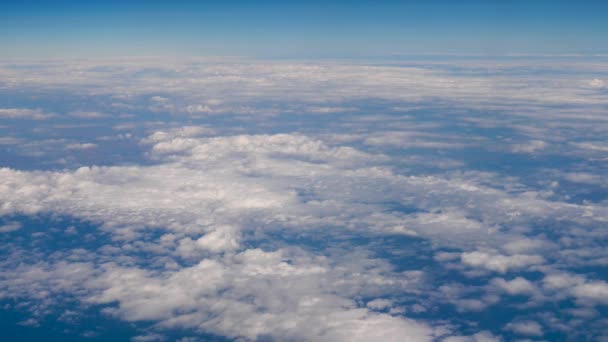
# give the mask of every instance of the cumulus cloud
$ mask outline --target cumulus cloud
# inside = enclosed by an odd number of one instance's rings
[[[543,285],[547,290],[555,291],[557,295],[570,297],[574,297],[581,304],[590,306],[608,304],[608,283],[601,280],[591,280],[587,279],[583,276],[574,274],[561,272],[562,273],[553,273],[546,275],[543,279]]]
[[[590,174],[591,173],[577,172],[576,172],[565,173],[564,178],[571,182],[589,184],[602,184],[606,181],[600,175]]]
[[[538,265],[544,263],[544,257],[537,255],[529,255],[517,254],[508,256],[477,251],[463,253],[461,256],[461,261],[466,265],[473,267],[483,268],[491,271],[495,271],[501,273],[505,273],[512,269],[519,269],[528,267],[534,265]]]
[[[527,295],[534,294],[537,290],[534,284],[526,279],[521,277],[517,277],[511,280],[507,280],[499,278],[494,278],[490,284],[494,287],[510,295]]]
[[[604,219],[599,207],[596,216],[586,216],[589,206],[547,201],[533,193],[501,190],[491,174],[460,174],[447,177],[398,175],[385,165],[388,157],[326,142],[300,134],[214,136],[206,127],[187,127],[155,132],[142,141],[155,163],[147,166],[82,167],[71,171],[21,171],[0,168],[0,211],[3,215],[55,213],[98,223],[102,232],[110,233],[114,243],[103,248],[104,264],[57,264],[24,266],[15,274],[6,272],[3,282],[11,295],[35,296],[36,291],[62,284],[57,290],[77,293],[81,301],[91,304],[118,303],[118,307],[106,309],[106,313],[131,321],[157,321],[161,327],[201,330],[227,336],[255,339],[264,336],[293,339],[350,340],[355,332],[363,340],[409,335],[415,340],[430,339],[438,333],[430,324],[405,318],[409,312],[419,312],[424,272],[396,273],[386,261],[380,262],[366,254],[348,254],[348,259],[318,255],[302,248],[297,253],[272,240],[267,250],[251,246],[262,242],[256,236],[310,232],[331,239],[348,233],[413,236],[432,240],[438,247],[445,246],[463,251],[437,254],[436,261],[452,267],[504,274],[546,265],[546,259],[537,253],[555,250],[552,244],[538,237],[534,239],[496,228],[506,224],[523,224],[531,219],[542,220],[552,215],[588,221]],[[450,292],[449,301],[459,311],[482,311],[499,301],[500,297],[465,291]],[[495,278],[486,289],[511,295],[534,295],[538,289],[527,280],[517,276],[510,280]],[[145,251],[157,271],[136,263],[116,263],[129,251]],[[414,202],[420,210],[410,213],[384,209],[388,200],[405,205]],[[595,282],[567,294],[586,301],[582,292],[604,294]],[[395,293],[414,302],[410,306],[392,302]],[[156,241],[142,240],[150,229],[161,231]],[[355,297],[371,298],[365,302],[353,301]],[[68,269],[81,269],[75,278]],[[547,283],[541,289],[553,291]]]
[[[537,253],[541,254],[555,249],[558,246],[554,243],[545,239],[537,238],[522,237],[520,238],[514,239],[508,242],[502,246],[502,249],[511,254],[526,254]]]
[[[504,329],[512,331],[515,333],[521,335],[537,337],[543,336],[543,331],[542,326],[538,323],[534,321],[521,321],[517,322],[513,322],[506,325]]]
[[[392,301],[385,299],[376,299],[367,303],[367,307],[374,310],[384,310],[389,308],[393,305]]]
[[[6,273],[1,280],[4,287],[13,294],[28,293],[31,297],[39,288],[48,291],[66,291],[79,294],[84,302],[92,304],[119,303],[118,307],[106,309],[106,313],[131,321],[150,320],[159,321],[158,325],[167,328],[186,328],[205,331],[232,337],[243,337],[254,340],[266,335],[279,339],[309,339],[333,341],[362,341],[409,339],[419,341],[432,340],[434,329],[423,323],[399,317],[375,313],[359,307],[351,300],[340,295],[342,289],[353,291],[348,286],[363,286],[358,292],[368,295],[378,291],[378,287],[388,287],[393,291],[398,288],[399,277],[389,281],[380,274],[373,276],[378,266],[365,265],[365,260],[359,260],[361,272],[365,267],[372,277],[350,278],[356,272],[354,263],[332,266],[329,259],[320,263],[311,256],[299,253],[293,254],[286,250],[267,252],[257,249],[250,250],[216,259],[203,259],[192,266],[161,274],[135,267],[121,266],[112,262],[95,267],[89,263],[82,264],[61,262],[55,264],[20,266],[10,278]],[[342,279],[350,279],[355,282],[349,284],[340,284]]]
[[[417,290],[416,279],[392,272],[389,266],[362,256],[352,255],[348,263],[335,265],[336,261],[310,255],[303,251],[292,254],[287,249],[270,252],[242,246],[242,234],[250,229],[259,232],[271,222],[280,222],[287,227],[324,225],[335,220],[331,211],[327,213],[313,200],[309,208],[299,199],[292,176],[311,183],[318,176],[330,181],[337,174],[366,167],[364,162],[382,159],[349,148],[335,147],[299,135],[241,136],[217,138],[191,138],[204,131],[186,129],[172,133],[155,133],[145,141],[153,144],[152,155],[164,162],[159,165],[146,167],[84,167],[72,172],[22,172],[2,168],[3,213],[61,213],[97,222],[123,244],[137,245],[142,228],[153,227],[166,231],[155,246],[146,247],[165,263],[166,271],[159,274],[144,268],[108,263],[99,265],[62,263],[24,267],[19,272],[20,276],[4,274],[3,282],[12,294],[25,292],[30,297],[37,287],[79,293],[80,299],[89,304],[119,303],[118,307],[105,312],[127,320],[136,321],[156,320],[163,327],[197,329],[227,336],[255,339],[261,336],[273,336],[280,339],[351,340],[355,335],[360,341],[401,339],[430,340],[435,330],[425,323],[373,312],[348,298],[353,295],[373,296],[397,292],[405,293]],[[183,267],[180,260],[188,260],[193,266]],[[114,248],[107,248],[107,253],[115,253]],[[55,287],[56,279],[60,279],[61,286]],[[79,270],[76,277],[69,270]]]
[[[37,141],[10,126],[1,127],[11,137],[0,138],[6,168],[0,169],[0,212],[4,217],[6,256],[0,264],[1,298],[21,298],[36,319],[70,295],[83,306],[102,307],[105,315],[154,327],[136,339],[163,339],[164,329],[211,333],[244,340],[404,340],[497,340],[508,331],[530,337],[550,331],[571,336],[582,323],[587,339],[599,336],[600,316],[594,307],[605,304],[606,284],[587,270],[607,264],[605,223],[608,217],[601,179],[604,144],[606,94],[580,76],[603,70],[601,64],[568,63],[560,66],[585,72],[511,74],[512,70],[561,70],[558,61],[543,63],[467,61],[399,66],[329,62],[309,63],[193,60],[176,62],[137,60],[61,62],[32,71],[0,64],[0,85],[6,89],[24,87],[41,95],[69,91],[79,102],[70,108],[87,108],[87,112],[70,112],[57,120],[83,121],[50,126],[36,121],[35,133],[50,135]],[[23,215],[75,219],[68,229],[54,225],[14,230]],[[56,138],[64,130],[98,130],[105,136],[88,138],[92,142]],[[499,306],[510,308],[492,327],[473,318]],[[4,117],[49,118],[45,110],[5,109]],[[90,161],[91,153],[66,153],[65,149],[85,150],[96,147],[95,155],[106,156],[105,150],[130,159]],[[15,154],[26,150],[38,163],[23,170]],[[59,235],[67,248],[49,251],[46,243]],[[467,314],[457,320],[444,315],[446,307]],[[544,326],[521,319],[532,319],[526,310],[533,310]],[[551,303],[559,309],[553,316],[539,303]],[[133,142],[136,153],[115,152]],[[528,296],[531,303],[521,304],[518,296]],[[117,136],[107,134],[110,129],[121,130]],[[49,164],[53,150],[58,160]],[[94,120],[109,115],[113,120]]]

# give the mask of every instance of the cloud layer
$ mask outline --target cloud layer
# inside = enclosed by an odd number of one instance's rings
[[[134,340],[162,340],[175,330],[195,340],[204,333],[244,340],[392,341],[487,341],[522,338],[602,338],[608,294],[606,236],[608,185],[603,181],[605,142],[597,133],[608,128],[604,115],[606,99],[601,82],[605,64],[574,61],[569,67],[581,74],[548,72],[536,61],[478,62],[397,65],[329,63],[300,63],[193,60],[160,64],[154,60],[121,60],[95,64],[88,62],[42,64],[37,72],[2,64],[2,97],[24,88],[43,97],[63,92],[75,97],[60,107],[37,110],[41,104],[13,105],[0,111],[4,165],[0,170],[0,236],[4,249],[0,270],[0,298],[28,314],[27,326],[35,326],[46,316],[75,317],[89,308],[106,316],[136,324],[142,334]]]

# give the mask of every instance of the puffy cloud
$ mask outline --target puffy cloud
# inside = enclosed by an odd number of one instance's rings
[[[352,275],[365,270],[372,275],[381,264],[373,266],[361,259],[357,260],[358,270],[355,263],[331,265],[329,260],[319,260],[314,256],[282,250],[267,252],[257,249],[250,249],[243,252],[214,259],[203,259],[192,266],[160,273],[131,266],[121,266],[113,262],[107,262],[95,267],[89,263],[72,263],[60,262],[52,264],[22,265],[11,274],[4,273],[0,281],[11,295],[28,295],[46,300],[55,292],[72,292],[87,304],[119,303],[117,307],[110,307],[104,311],[130,321],[155,320],[158,326],[168,328],[185,328],[254,340],[263,336],[272,336],[278,339],[312,339],[326,341],[348,341],[354,338],[358,341],[374,341],[378,338],[390,340],[409,339],[419,341],[432,340],[434,329],[425,324],[404,318],[375,313],[357,306],[353,301],[340,295],[351,286],[362,287],[356,291],[363,295],[373,294],[381,287],[387,287],[392,292],[399,288],[398,277],[382,279],[383,272],[375,276],[352,279]],[[341,282],[350,278],[355,282],[348,284]]]
[[[513,322],[506,325],[505,328],[507,330],[513,331],[514,333],[527,336],[532,336],[539,337],[544,335],[542,327],[540,324],[534,321],[520,321],[516,322]]]
[[[595,281],[591,282],[587,282],[576,286],[571,290],[573,295],[578,299],[584,302],[589,302],[593,304],[608,304],[608,283],[601,281]]]
[[[592,184],[604,184],[605,180],[599,175],[581,172],[571,172],[565,174],[564,177],[569,181],[577,183]]]
[[[351,296],[367,295],[373,298],[398,293],[419,293],[420,274],[397,274],[384,266],[370,269],[370,259],[351,256],[349,263],[338,265],[307,255],[286,258],[284,252],[267,252],[247,247],[250,231],[256,234],[277,230],[276,225],[295,230],[315,230],[330,225],[344,229],[391,234],[417,234],[447,244],[475,239],[486,243],[495,237],[497,243],[507,237],[492,231],[491,226],[455,209],[441,213],[379,214],[376,209],[388,198],[400,199],[404,192],[430,203],[451,206],[465,196],[489,206],[486,196],[508,198],[506,193],[461,179],[449,180],[431,177],[402,177],[381,166],[386,157],[365,153],[352,148],[334,147],[302,135],[205,137],[207,129],[185,128],[151,134],[144,142],[151,145],[151,155],[161,163],[148,166],[85,167],[72,171],[50,172],[27,172],[3,169],[0,189],[4,199],[0,208],[4,214],[60,213],[100,223],[103,231],[110,232],[122,250],[143,250],[154,253],[153,263],[163,265],[160,275],[146,268],[105,263],[97,267],[86,264],[88,272],[78,272],[83,278],[74,278],[64,271],[69,265],[55,264],[35,271],[21,270],[18,278],[31,285],[21,288],[28,297],[37,289],[48,288],[50,284],[61,283],[89,303],[119,303],[118,307],[106,311],[124,319],[159,321],[161,325],[170,328],[200,329],[228,336],[253,338],[266,335],[289,338],[348,339],[356,331],[362,339],[405,335],[421,341],[435,333],[434,329],[423,323],[368,310],[386,310],[392,307],[388,299],[374,299],[362,307],[351,300]],[[542,257],[524,254],[504,255],[475,251],[462,253],[459,258],[466,265],[502,272],[542,263]],[[482,311],[496,299],[461,298],[457,295],[450,301],[461,311]],[[165,232],[156,243],[146,245],[138,241],[148,228],[161,229]],[[505,288],[522,288],[521,281],[501,284]],[[517,209],[534,215],[538,212],[523,204]],[[113,259],[120,249],[106,247]],[[184,267],[181,260],[186,260],[194,266]],[[27,279],[32,272],[39,276]]]
[[[517,277],[511,280],[507,280],[499,278],[493,278],[490,284],[494,287],[510,295],[530,295],[538,292],[534,284],[526,279],[521,277]]]
[[[461,261],[466,265],[473,267],[482,268],[501,273],[505,273],[513,269],[519,269],[541,264],[545,262],[544,257],[537,255],[530,255],[518,254],[507,256],[504,255],[478,251],[471,252],[466,252],[461,255]]]
[[[367,307],[373,310],[384,310],[389,308],[393,306],[393,302],[387,299],[376,299],[371,301],[367,302]]]
[[[514,239],[501,246],[503,247],[501,248],[510,254],[529,254],[532,252],[541,253],[553,250],[557,247],[555,243],[546,240],[541,238],[533,238],[524,237],[520,238]]]
[[[352,340],[354,335],[359,341],[400,339],[430,340],[435,330],[427,324],[385,314],[375,313],[353,301],[351,296],[380,296],[388,294],[416,292],[420,276],[416,273],[394,273],[388,264],[354,253],[343,261],[281,249],[271,252],[242,245],[243,234],[251,230],[261,233],[278,222],[287,227],[311,228],[335,220],[333,209],[328,212],[312,198],[309,206],[299,196],[294,186],[312,186],[319,176],[331,185],[335,176],[367,167],[364,162],[384,160],[349,148],[333,147],[300,135],[242,136],[215,138],[191,138],[184,135],[198,135],[202,131],[186,129],[172,133],[156,133],[145,141],[153,144],[152,154],[163,163],[150,166],[86,167],[64,172],[26,172],[3,169],[0,190],[4,196],[0,208],[3,213],[59,213],[101,223],[103,231],[110,232],[120,248],[103,247],[110,259],[99,265],[87,263],[59,263],[24,265],[3,275],[1,280],[10,295],[34,296],[38,293],[60,291],[73,293],[86,304],[118,304],[117,308],[107,308],[105,312],[130,321],[158,321],[159,326],[200,330],[227,336],[255,339],[265,335],[281,339]],[[152,252],[153,260],[164,265],[160,273],[147,268],[117,263],[121,251],[138,250]],[[141,239],[144,229],[160,229],[165,232],[156,243],[144,244]],[[335,223],[353,220],[355,230],[357,220],[364,219],[352,211]],[[184,259],[193,266],[183,266]],[[293,183],[296,178],[305,183]]]
[[[21,172],[8,169],[1,169],[3,201],[0,210],[5,213],[59,212],[101,222],[110,227],[131,226],[122,233],[133,232],[143,226],[164,227],[187,234],[195,240],[212,231],[212,226],[224,224],[241,226],[243,219],[257,215],[252,210],[265,210],[266,221],[280,221],[283,225],[317,227],[329,224],[375,231],[420,235],[462,248],[477,241],[494,241],[497,247],[506,243],[513,251],[513,238],[495,230],[496,225],[516,219],[524,222],[531,217],[543,218],[554,214],[576,219],[589,211],[588,207],[546,201],[528,193],[514,195],[460,178],[421,177],[397,175],[382,166],[387,156],[365,153],[350,147],[334,147],[302,135],[243,135],[223,137],[197,138],[192,135],[207,134],[205,129],[185,128],[177,131],[153,133],[145,142],[152,144],[150,156],[162,162],[157,165],[137,167],[84,167],[72,172]],[[510,268],[517,268],[540,263],[538,255],[502,256],[478,252],[462,256],[463,263],[503,272]],[[390,200],[406,204],[413,200],[420,208],[434,211],[437,206],[447,208],[442,212],[425,212],[406,215],[396,212],[383,214],[375,209]],[[477,206],[467,208],[457,207],[461,201],[473,201]],[[601,208],[594,208],[596,215],[591,217],[601,220],[604,214]],[[303,197],[302,188],[310,194]]]
[[[572,297],[576,298],[579,304],[592,306],[597,305],[608,304],[608,283],[600,280],[587,280],[584,276],[567,273],[553,273],[545,276],[543,280],[543,285],[546,289],[557,292],[558,295]]]
[[[570,288],[584,282],[584,277],[565,273],[557,273],[555,274],[550,274],[544,277],[543,282],[544,287],[551,289],[559,289]]]
[[[473,341],[497,336],[467,331],[467,336],[436,324],[473,327],[477,322],[442,318],[444,303],[472,318],[500,302],[518,315],[532,309],[544,318],[542,330],[554,329],[570,335],[576,325],[600,326],[592,306],[604,304],[605,284],[588,273],[588,267],[607,264],[604,227],[608,214],[599,178],[605,143],[598,138],[605,129],[606,94],[581,76],[602,72],[603,63],[543,61],[459,61],[391,66],[332,62],[310,63],[208,60],[168,61],[140,60],[55,62],[32,70],[0,64],[0,88],[10,91],[24,87],[40,96],[66,91],[78,99],[59,120],[82,121],[52,125],[37,121],[34,133],[49,135],[35,142],[11,126],[0,127],[10,137],[0,138],[6,165],[21,165],[12,153],[36,157],[38,163],[24,171],[0,169],[0,210],[9,226],[20,214],[68,217],[88,222],[96,227],[22,229],[2,236],[8,248],[1,269],[2,297],[37,299],[23,302],[46,310],[69,293],[87,305],[104,304],[104,312],[126,320],[153,322],[152,338],[165,327],[210,332],[243,339],[338,340],[355,336],[390,339],[395,333],[416,340],[445,337]],[[113,127],[122,134],[94,138],[98,157],[129,143],[142,143],[128,148],[148,153],[116,161],[94,160],[94,164],[119,166],[79,167],[90,164],[90,153],[75,153],[65,147],[93,147],[86,142],[56,138],[62,130],[98,130],[106,132]],[[41,240],[59,234],[66,240],[83,238],[82,247],[50,253]],[[564,308],[550,320],[539,303],[573,300],[576,309]],[[530,304],[512,303],[517,295],[530,296]],[[592,323],[576,323],[574,314],[585,315]],[[113,120],[88,120],[108,114]],[[57,163],[47,164],[56,149]],[[585,72],[552,72],[565,68]],[[97,238],[103,246],[89,247]],[[83,275],[69,274],[70,266]],[[405,317],[426,317],[415,322]],[[479,329],[492,329],[480,321]],[[590,338],[598,334],[588,328]]]

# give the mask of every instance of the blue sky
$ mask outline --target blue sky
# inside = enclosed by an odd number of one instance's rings
[[[333,1],[329,2],[307,1],[98,1],[7,1],[0,4],[0,43],[4,46],[2,56],[45,56],[190,55],[242,55],[256,57],[353,57],[401,54],[445,53],[495,55],[518,53],[553,54],[576,53],[595,54],[608,52],[605,37],[608,31],[605,15],[608,11],[606,1]]]

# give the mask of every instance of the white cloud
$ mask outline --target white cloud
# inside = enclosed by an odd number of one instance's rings
[[[575,146],[582,149],[594,151],[604,152],[608,152],[608,144],[602,141],[598,141],[594,142],[589,142],[571,143]]]
[[[223,255],[243,252],[247,247],[247,236],[280,230],[319,231],[325,234],[343,234],[345,230],[356,230],[363,233],[415,235],[430,239],[440,246],[455,247],[465,251],[452,253],[449,258],[438,254],[438,262],[452,264],[459,259],[463,265],[480,271],[511,272],[546,264],[540,253],[553,250],[553,245],[540,238],[523,238],[520,234],[496,229],[502,225],[525,225],[528,220],[562,216],[572,220],[581,218],[590,207],[547,201],[531,193],[510,193],[490,185],[502,182],[487,174],[465,174],[446,176],[398,176],[383,165],[388,157],[366,153],[350,148],[333,146],[303,135],[274,135],[207,137],[210,132],[204,128],[185,128],[151,134],[144,142],[151,145],[151,156],[157,159],[157,164],[148,166],[86,167],[73,171],[49,172],[22,172],[9,169],[0,169],[1,213],[6,214],[20,213],[31,214],[50,212],[68,215],[102,224],[101,229],[111,233],[118,245],[124,244],[132,248],[147,229],[162,229],[162,240],[145,248],[158,256],[158,263],[170,271],[180,269],[180,258],[194,262],[203,259],[215,260]],[[495,299],[455,296],[450,301],[460,310],[484,310]],[[382,208],[388,199],[405,205],[411,203],[426,211],[407,214],[386,211]],[[523,292],[522,281],[502,284],[502,291]],[[340,282],[348,285],[349,290],[361,288],[362,278],[348,278]],[[384,275],[375,280],[379,284],[402,284],[391,276]],[[257,272],[265,272],[273,277],[286,266],[274,269],[256,268]],[[585,220],[602,219],[601,207],[597,215]],[[381,291],[371,298],[387,294]]]
[[[164,341],[168,339],[164,336],[159,334],[152,333],[150,334],[136,336],[132,338],[131,339],[132,342],[151,342]]]
[[[599,79],[595,78],[597,79],[593,79],[588,83],[590,87],[595,88],[603,88],[605,87],[605,83],[603,80]]]
[[[387,299],[376,299],[374,300],[370,301],[366,304],[368,308],[372,309],[373,310],[384,310],[389,308],[393,306],[393,302]]]
[[[608,283],[601,281],[593,281],[577,285],[571,290],[573,295],[578,299],[585,302],[589,302],[593,304],[608,304]]]
[[[306,108],[307,112],[313,113],[324,114],[331,114],[336,113],[351,112],[356,111],[356,108],[348,107],[337,107],[319,106],[316,106],[312,107]]]
[[[145,141],[153,143],[152,154],[162,162],[154,166],[84,167],[73,171],[51,172],[24,172],[0,169],[1,212],[29,214],[51,212],[69,215],[102,224],[101,229],[112,234],[116,247],[107,246],[103,249],[113,257],[97,265],[86,263],[57,263],[25,265],[4,274],[0,279],[7,294],[31,296],[58,291],[73,293],[87,304],[119,303],[117,308],[108,308],[105,312],[129,321],[152,320],[164,327],[201,330],[227,336],[255,339],[261,336],[272,336],[278,339],[352,340],[354,335],[359,341],[402,339],[431,340],[435,330],[425,323],[373,312],[350,299],[356,296],[380,297],[387,294],[416,292],[421,276],[417,273],[394,273],[388,264],[357,253],[343,256],[344,260],[311,255],[307,252],[286,250],[266,251],[242,245],[242,232],[271,230],[279,221],[286,229],[309,229],[332,222],[341,225],[352,221],[354,230],[358,221],[373,213],[369,209],[355,217],[357,208],[350,209],[343,218],[336,218],[334,210],[325,204],[302,202],[294,187],[318,187],[320,200],[344,184],[340,177],[361,170],[366,175],[367,162],[384,160],[349,148],[333,147],[301,135],[243,136],[207,138],[186,137],[205,132],[197,130],[185,130],[164,134],[155,134]],[[164,266],[160,272],[118,262],[121,250],[147,250]],[[141,231],[151,228],[161,229],[164,233],[156,243],[146,244],[140,241]],[[345,208],[348,197],[334,199],[336,205]],[[180,266],[184,258],[193,266]],[[323,190],[321,184],[331,185],[331,189]],[[316,186],[317,176],[324,180]]]
[[[54,114],[46,113],[39,109],[15,108],[0,108],[0,119],[20,119],[41,120],[45,120],[54,117]]]
[[[544,149],[547,147],[547,143],[545,141],[539,140],[533,140],[523,144],[516,144],[512,146],[512,151],[518,153],[533,153]]]
[[[378,328],[385,328],[386,339],[392,333],[424,339],[435,332],[425,323],[368,311],[388,309],[388,302],[377,299],[362,307],[351,299],[364,294],[370,298],[380,298],[388,294],[419,293],[421,275],[397,273],[380,264],[374,272],[367,256],[350,256],[347,263],[305,253],[287,257],[288,251],[269,252],[248,248],[244,236],[282,229],[322,231],[328,227],[386,234],[415,234],[462,248],[474,248],[477,243],[503,245],[505,241],[521,241],[493,230],[493,223],[458,205],[464,197],[500,223],[500,211],[516,210],[523,215],[544,216],[563,207],[542,209],[549,204],[530,195],[514,196],[464,178],[417,177],[396,175],[382,166],[387,156],[372,155],[350,148],[332,146],[302,135],[277,135],[209,137],[207,129],[185,128],[153,134],[145,140],[158,164],[148,166],[84,167],[74,171],[48,172],[24,172],[7,169],[0,170],[1,212],[5,214],[54,212],[101,223],[101,229],[112,234],[116,247],[104,249],[117,258],[122,250],[145,250],[153,253],[155,262],[164,270],[160,273],[131,265],[104,264],[97,267],[88,264],[80,279],[66,273],[70,265],[54,264],[45,269],[19,271],[20,289],[9,286],[10,291],[26,291],[27,296],[55,282],[43,279],[54,279],[90,303],[119,303],[118,307],[107,312],[128,320],[154,320],[169,328],[201,329],[223,335],[253,337],[268,334],[284,338],[347,339],[357,330],[362,337],[377,338]],[[454,255],[466,265],[504,273],[541,263],[541,257],[519,253],[536,247],[516,248],[510,245],[513,255],[474,251]],[[415,214],[383,213],[377,209],[389,198],[399,201],[405,195],[414,197],[421,207],[444,206],[450,210]],[[496,299],[478,299],[455,296],[451,301],[460,311],[483,310]],[[142,244],[140,235],[150,228],[161,229],[163,234],[156,243]],[[305,189],[313,196],[301,198],[300,189]],[[195,266],[181,265],[183,258]]]
[[[370,295],[385,286],[390,293],[399,288],[386,281],[399,281],[399,277],[383,279],[382,264],[374,265],[363,259],[355,259],[353,263],[332,265],[327,261],[295,251],[280,250],[268,253],[258,249],[250,249],[243,252],[214,259],[203,259],[192,266],[161,273],[130,266],[121,266],[108,261],[95,268],[92,264],[58,262],[54,264],[23,265],[0,278],[3,287],[13,295],[25,294],[50,299],[55,291],[76,293],[87,304],[119,303],[117,307],[104,311],[129,321],[152,320],[158,322],[157,327],[198,329],[231,337],[243,337],[254,340],[262,336],[272,336],[278,339],[311,339],[325,341],[364,341],[409,339],[419,341],[432,340],[434,329],[423,323],[384,314],[374,313],[364,308],[358,308],[355,302],[339,294],[352,291],[352,286],[360,287],[356,291],[363,295]],[[370,277],[351,278],[354,274],[365,271]],[[340,281],[350,278],[356,282],[344,284]],[[349,255],[346,260],[352,260],[355,255]]]
[[[544,277],[543,282],[544,287],[551,289],[559,289],[570,288],[576,285],[580,284],[584,282],[584,278],[580,276],[563,273],[559,273],[555,274],[550,274]]]
[[[94,111],[77,111],[69,113],[69,116],[76,118],[83,119],[101,119],[110,117],[111,116],[105,113]]]
[[[461,255],[461,261],[466,265],[473,267],[483,268],[492,271],[503,273],[513,269],[520,269],[535,265],[541,264],[545,262],[544,258],[538,255],[529,255],[517,254],[508,256],[485,252],[476,251],[472,252],[466,252]]]
[[[466,160],[450,155],[454,149],[479,148],[490,152],[535,153],[551,147],[551,153],[583,156],[603,151],[603,142],[593,137],[604,128],[606,96],[565,74],[529,77],[508,75],[507,68],[522,66],[514,62],[474,64],[500,76],[492,77],[444,71],[444,65],[413,67],[329,63],[307,64],[270,62],[165,63],[138,60],[117,62],[120,71],[104,72],[89,70],[90,62],[63,64],[36,73],[0,67],[0,80],[10,86],[34,86],[40,89],[68,89],[78,95],[112,96],[115,110],[127,111],[121,116],[152,110],[155,122],[119,121],[113,128],[128,131],[122,137],[140,140],[138,129],[159,130],[141,141],[152,161],[143,165],[86,168],[49,172],[0,169],[0,213],[8,215],[54,213],[93,222],[112,239],[94,256],[70,255],[82,277],[68,273],[70,267],[56,262],[28,265],[1,279],[10,293],[33,297],[45,295],[44,306],[59,296],[49,296],[49,288],[74,293],[85,303],[117,304],[105,312],[127,320],[153,320],[159,327],[197,329],[234,337],[303,340],[389,339],[397,335],[423,341],[439,335],[432,322],[408,320],[406,315],[422,311],[435,316],[434,305],[445,298],[460,311],[484,311],[507,295],[528,295],[534,300],[576,299],[579,306],[603,303],[604,283],[580,277],[564,287],[551,274],[558,268],[602,261],[599,242],[608,216],[605,203],[574,202],[557,192],[548,193],[531,177],[518,179],[502,169],[494,173],[473,171]],[[397,272],[388,261],[380,262],[367,249],[338,239],[351,234],[381,239],[404,235],[429,240],[429,251],[420,252],[420,258],[435,256],[436,267],[470,277],[488,277],[488,271],[510,274],[484,285],[461,284],[452,294],[430,295],[439,286],[419,271]],[[287,131],[265,117],[330,113],[353,112],[348,122],[333,121],[326,127],[297,127],[300,133],[264,135],[250,132]],[[524,132],[526,139],[448,134],[455,127],[473,131],[477,126]],[[314,236],[332,242],[331,248],[294,251],[277,236],[294,238]],[[365,115],[356,104],[368,99],[392,103],[385,113]],[[237,125],[175,127],[176,123],[196,119],[239,120]],[[541,286],[512,273],[532,269],[547,274]],[[587,174],[555,173],[591,185],[597,170]],[[441,150],[438,154],[393,153],[403,148],[429,148]],[[419,122],[429,100],[433,102],[432,124]],[[496,337],[481,333],[457,338],[474,341]],[[141,71],[152,65],[166,71],[167,77]],[[396,257],[418,252],[417,246],[393,252]],[[83,119],[99,117],[98,112],[71,113]],[[145,265],[136,258],[139,251],[150,258]],[[94,147],[81,142],[73,147]],[[227,117],[206,118],[210,113]],[[61,150],[68,141],[56,142]],[[407,108],[407,115],[393,115]]]
[[[421,101],[433,99],[438,103],[448,102],[469,108],[506,110],[521,115],[537,115],[539,106],[546,105],[558,108],[562,105],[580,104],[601,105],[606,103],[605,97],[595,91],[581,94],[581,80],[589,90],[604,87],[606,83],[601,79],[584,80],[559,72],[541,77],[504,72],[509,68],[538,68],[538,62],[529,60],[497,61],[477,61],[473,68],[469,61],[451,61],[457,66],[468,69],[483,68],[488,73],[457,73],[438,67],[434,63],[412,67],[329,62],[305,63],[270,61],[248,61],[235,59],[220,61],[206,58],[178,60],[152,59],[141,58],[136,60],[128,59],[54,62],[52,67],[15,69],[5,64],[0,65],[0,80],[13,87],[35,87],[66,88],[89,95],[110,94],[119,102],[138,96],[148,96],[153,110],[190,113],[234,113],[240,111],[260,114],[249,104],[270,99],[280,99],[287,103],[286,109],[295,110],[319,107],[331,111],[342,107],[345,100],[372,98],[400,101],[407,108]],[[603,66],[573,61],[566,62],[544,61],[542,67],[573,70],[603,71]],[[151,68],[167,72],[163,75],[145,72]],[[98,66],[104,66],[107,70],[99,71]],[[175,103],[178,99],[185,104]]]
[[[569,273],[560,272],[546,275],[543,279],[543,287],[548,290],[556,293],[554,295],[561,297],[573,297],[577,300],[579,304],[587,306],[602,305],[608,304],[608,283],[602,280],[591,280],[587,279],[583,276]]]
[[[511,254],[529,254],[534,252],[542,254],[542,253],[553,250],[558,247],[553,243],[541,238],[535,238],[521,237],[508,242],[502,246],[502,249]]]
[[[92,143],[71,143],[66,145],[66,149],[71,150],[87,150],[92,149],[97,147],[97,145]]]
[[[489,283],[494,287],[510,295],[531,295],[537,292],[537,290],[534,284],[526,279],[521,277],[517,277],[511,280],[507,280],[499,278],[495,278]]]
[[[505,329],[521,335],[539,337],[544,335],[542,327],[540,324],[534,321],[520,321],[516,322],[512,322],[506,325]]]
[[[571,182],[587,184],[604,184],[605,180],[602,176],[583,172],[569,172],[564,175],[564,178]]]
[[[488,331],[484,331],[468,336],[453,336],[440,340],[443,342],[499,342],[503,339],[495,335]]]
[[[31,318],[24,320],[17,323],[18,325],[28,327],[36,327],[40,326],[40,322],[35,319]]]
[[[17,138],[11,137],[0,137],[0,146],[5,145],[16,145],[22,142],[21,141],[21,140]]]
[[[0,226],[0,233],[7,233],[16,231],[22,228],[22,224],[18,222],[11,222],[4,225]]]

